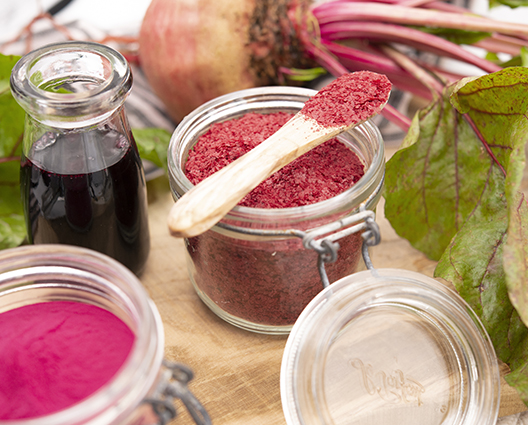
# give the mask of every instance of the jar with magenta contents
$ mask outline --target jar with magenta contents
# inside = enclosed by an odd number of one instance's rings
[[[192,372],[186,365],[164,361],[164,336],[162,322],[156,307],[135,275],[121,264],[106,255],[80,247],[40,244],[0,251],[0,364],[0,423],[23,425],[155,425],[168,423],[176,414],[176,398],[181,400],[198,425],[211,424],[206,410],[190,391],[187,384],[192,378]]]
[[[11,89],[14,97],[26,112],[26,116],[20,172],[20,180],[28,239],[33,244],[56,243],[75,245],[93,249],[113,257],[138,274],[144,269],[150,248],[147,208],[146,185],[142,163],[125,112],[124,103],[132,87],[132,75],[126,59],[118,52],[106,46],[89,42],[68,42],[48,45],[31,52],[20,59],[13,69],[11,76]]]
[[[375,208],[381,195],[385,166],[383,142],[379,130],[372,122],[368,121],[330,141],[344,148],[362,170],[356,181],[338,193],[325,199],[294,206],[287,204],[271,207],[237,205],[213,228],[197,236],[185,239],[189,276],[200,298],[217,315],[231,324],[250,331],[272,334],[287,334],[303,309],[326,285],[355,272],[361,264],[362,226]],[[264,117],[276,114],[294,114],[301,110],[305,102],[317,92],[310,89],[290,87],[265,87],[239,91],[214,99],[195,110],[182,121],[173,134],[168,153],[169,175],[172,193],[176,201],[194,186],[185,168],[199,141],[211,129],[220,124],[236,120],[243,120],[251,114]],[[337,259],[323,262],[317,241],[324,235],[335,233],[338,229],[342,233],[334,243],[339,245]],[[264,129],[269,123],[249,125],[244,138],[263,140]],[[306,198],[307,194],[327,189],[313,180],[312,186],[293,194],[293,198]],[[325,168],[325,151],[311,159],[315,168]],[[353,226],[341,229],[343,222],[362,215]],[[273,182],[267,186],[275,186],[280,205],[280,184]],[[211,154],[208,159],[211,168],[215,166],[215,155]],[[294,170],[293,175],[300,180],[300,175]]]

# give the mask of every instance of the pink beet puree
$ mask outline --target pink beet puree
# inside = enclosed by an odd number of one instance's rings
[[[131,350],[135,337],[129,327],[120,319],[112,313],[93,305],[67,301],[54,301],[29,305],[11,310],[0,314],[0,420],[20,419],[47,415],[67,408],[91,395],[111,379],[123,364]]]

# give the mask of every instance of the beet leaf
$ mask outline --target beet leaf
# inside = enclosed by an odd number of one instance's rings
[[[528,1],[526,0],[489,0],[489,4],[491,8],[498,6],[503,5],[507,6],[511,8],[515,8],[524,6],[528,6]]]
[[[166,130],[158,128],[146,128],[136,129],[132,129],[132,130],[141,158],[145,160],[149,160],[158,167],[167,170],[167,151],[171,136],[171,134]]]
[[[12,67],[20,57],[0,55],[0,249],[18,246],[24,239],[26,234],[21,201],[19,183],[19,162],[20,148],[24,125],[24,113],[12,96],[9,87],[9,80]]]
[[[481,40],[485,39],[492,36],[492,34],[488,32],[476,31],[469,31],[447,28],[435,28],[427,27],[421,26],[423,27],[416,27],[416,29],[424,32],[438,36],[457,44],[464,44],[469,45],[474,44]]]
[[[512,371],[506,380],[519,391],[526,404],[528,397],[528,284],[528,209],[521,187],[525,166],[525,150],[528,139],[528,68],[512,67],[478,78],[465,78],[444,92],[444,96],[416,115],[402,147],[387,163],[386,215],[397,232],[410,241],[412,245],[434,259],[440,259],[434,275],[453,283],[459,293],[480,316],[492,340],[498,356]]]

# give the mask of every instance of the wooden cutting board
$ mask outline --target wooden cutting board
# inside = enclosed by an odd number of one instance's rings
[[[260,335],[238,329],[218,318],[199,300],[188,278],[184,254],[183,240],[170,237],[167,226],[167,217],[173,202],[165,177],[149,182],[149,215],[152,244],[151,252],[146,269],[141,280],[159,310],[164,324],[165,334],[166,359],[184,363],[193,369],[195,376],[189,387],[207,409],[215,425],[285,425],[280,398],[279,385],[280,368],[286,337]],[[377,221],[381,229],[382,243],[370,251],[374,266],[380,268],[398,268],[416,271],[431,277],[436,264],[411,247],[407,241],[397,236],[383,215],[383,198],[377,208]],[[500,417],[528,410],[515,391],[501,378]],[[179,415],[171,424],[193,424],[192,419],[179,403]],[[508,370],[503,366],[502,375]]]

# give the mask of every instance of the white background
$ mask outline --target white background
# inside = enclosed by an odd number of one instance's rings
[[[74,20],[81,20],[94,27],[113,35],[126,34],[137,34],[144,14],[151,0],[74,0],[55,17],[59,23],[67,23]],[[55,4],[59,0],[0,0],[0,43],[15,36],[25,24],[29,22],[33,16]],[[472,0],[471,9],[476,12],[501,20],[524,23],[528,24],[528,7],[513,9],[505,7],[494,8],[491,12],[487,6],[487,0]]]
[[[112,35],[137,34],[141,25],[142,19],[151,0],[74,0],[55,17],[58,23],[66,23],[76,20],[81,20],[89,25]],[[0,43],[12,39],[34,16],[56,4],[59,0],[0,0]]]

